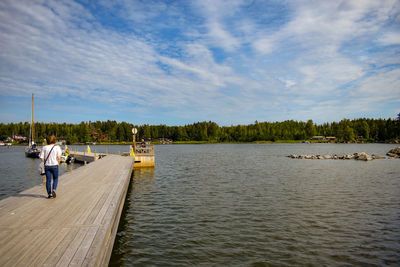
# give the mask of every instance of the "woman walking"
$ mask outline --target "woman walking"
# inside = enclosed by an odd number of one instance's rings
[[[57,145],[55,145],[56,141],[56,137],[53,135],[45,137],[48,145],[44,146],[39,156],[41,160],[45,163],[46,183],[46,187],[48,195],[48,198],[56,198],[56,190],[58,182],[58,168],[60,161],[62,152],[60,147]],[[52,179],[53,177],[53,185],[51,188],[51,183]]]

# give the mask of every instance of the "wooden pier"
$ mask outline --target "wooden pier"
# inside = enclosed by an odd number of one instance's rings
[[[106,156],[106,154],[102,153],[96,153],[86,152],[74,151],[69,154],[74,158],[76,162],[89,163],[97,160],[102,158]]]
[[[37,186],[0,201],[0,266],[107,266],[110,258],[114,241],[131,176],[133,165],[133,157],[124,157],[116,155],[108,155],[102,159],[95,161],[87,165],[60,176],[57,191],[57,197],[53,199],[47,199],[45,185]]]

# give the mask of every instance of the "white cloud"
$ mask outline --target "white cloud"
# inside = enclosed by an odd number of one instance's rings
[[[317,45],[324,44],[340,43],[356,37],[362,35],[376,32],[386,20],[388,15],[390,14],[395,3],[394,1],[387,1],[379,2],[371,0],[355,0],[353,1],[321,1],[317,2],[301,1],[295,1],[296,8],[295,18],[285,27],[286,34],[296,36],[300,42],[307,42],[309,46],[313,43]]]
[[[227,17],[234,16],[244,2],[239,0],[226,2],[227,1],[215,0],[209,0],[203,1],[201,0],[194,3],[194,7],[199,9],[203,16],[206,21],[204,25],[207,29],[207,33],[205,35],[207,43],[216,46],[220,47],[230,52],[234,51],[239,48],[241,44],[241,40],[233,35],[234,30],[227,27],[226,28],[224,22]]]
[[[231,123],[235,121],[237,112],[253,121],[288,119],[292,116],[298,120],[300,115],[312,118],[313,113],[324,108],[334,110],[339,119],[345,117],[348,110],[339,105],[348,97],[352,102],[359,95],[373,95],[379,103],[390,101],[383,92],[398,97],[398,70],[387,71],[386,65],[399,63],[395,49],[372,53],[367,52],[370,42],[379,45],[399,45],[399,33],[391,28],[380,33],[388,20],[398,14],[392,10],[398,6],[398,1],[343,1],[339,3],[326,1],[287,1],[289,12],[283,21],[270,25],[259,17],[245,12],[250,4],[245,1],[199,1],[187,3],[180,9],[179,3],[158,5],[158,2],[143,3],[121,0],[116,2],[103,1],[102,6],[128,24],[128,30],[118,30],[118,25],[103,25],[103,21],[87,7],[71,1],[48,1],[46,5],[31,1],[0,1],[0,94],[6,96],[24,96],[34,92],[42,97],[54,95],[71,96],[99,101],[115,108],[150,114],[162,110],[172,116],[194,120],[213,120]],[[373,63],[386,70],[373,76]],[[278,110],[285,108],[285,115],[279,114]],[[222,48],[222,53],[215,52],[214,48]],[[373,99],[362,98],[365,104]],[[380,86],[388,89],[376,91]],[[169,33],[174,38],[168,39]],[[130,27],[136,30],[129,32]]]
[[[263,38],[261,39],[255,40],[253,44],[254,47],[257,51],[262,53],[263,54],[267,54],[271,53],[278,48],[275,45],[273,40],[270,38]]]
[[[399,6],[398,1],[355,0],[353,1],[290,1],[292,8],[292,19],[280,27],[271,36],[270,31],[258,31],[259,38],[255,37],[255,48],[263,52],[262,44],[266,43],[267,53],[271,52],[271,48],[278,50],[285,47],[285,43],[293,42],[306,49],[315,49],[323,46],[340,47],[345,41],[349,41],[360,36],[376,33],[387,20],[395,8]],[[271,45],[271,40],[278,41],[280,45]]]
[[[208,34],[209,38],[209,42],[225,49],[228,51],[233,51],[239,47],[240,43],[240,42],[227,31],[223,28],[222,24],[216,21],[210,21],[208,24],[209,32]]]
[[[360,82],[359,87],[353,90],[353,95],[367,100],[371,104],[377,102],[383,102],[387,101],[400,103],[400,69],[394,69],[387,71],[381,71],[375,74],[374,74]]]
[[[299,59],[299,71],[305,76],[301,82],[305,90],[309,90],[315,93],[322,92],[327,93],[331,93],[331,91],[335,90],[339,87],[362,77],[364,73],[362,66],[353,63],[351,59],[345,57],[338,54],[332,58],[328,56],[326,60],[310,57],[316,60],[313,65],[308,63],[309,58],[303,58]]]
[[[347,118],[368,117],[374,114],[379,114],[381,110],[393,104],[398,105],[400,102],[400,69],[396,69],[389,71],[383,71],[373,74],[367,78],[357,82],[344,92],[332,92],[331,98],[326,96],[317,101],[308,98],[304,96],[298,96],[292,100],[289,100],[289,104],[300,108],[290,114],[294,118],[311,118],[317,121],[337,121],[343,118]],[[390,116],[395,115],[389,107]]]
[[[296,82],[291,80],[286,80],[285,82],[285,86],[288,87],[288,88],[293,86],[296,85]]]
[[[363,77],[368,71],[371,60],[368,56],[362,61],[350,54],[346,54],[345,47],[351,42],[368,38],[377,34],[392,13],[394,7],[398,6],[398,1],[389,1],[379,2],[366,0],[360,1],[331,2],[327,1],[312,2],[306,1],[291,1],[292,7],[292,19],[280,27],[272,34],[260,31],[253,46],[261,55],[268,56],[281,55],[289,52],[294,55],[287,61],[282,60],[282,64],[287,64],[287,69],[280,72],[285,73],[290,70],[292,75],[301,74],[296,78],[297,85],[290,91],[299,95],[328,95],[338,91],[343,91],[342,87]],[[391,35],[383,39],[388,43],[397,43],[397,36]]]
[[[391,32],[384,34],[378,41],[382,44],[386,46],[393,45],[400,45],[400,32]]]

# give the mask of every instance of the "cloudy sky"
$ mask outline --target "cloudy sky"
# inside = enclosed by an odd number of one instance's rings
[[[195,0],[191,1],[113,0],[82,1],[25,0],[0,0],[0,123],[29,121],[31,94],[35,93],[35,120],[46,122],[70,122],[115,120],[139,124],[155,124],[182,125],[199,121],[210,120],[222,125],[248,124],[255,121],[312,120],[319,123],[364,117],[375,118],[395,117],[400,111],[400,0],[347,0],[343,1],[281,0]]]

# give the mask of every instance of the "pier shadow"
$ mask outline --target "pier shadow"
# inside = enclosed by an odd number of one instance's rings
[[[46,198],[47,200],[47,196],[38,194],[17,194],[12,196],[13,197],[25,197],[40,198]]]

